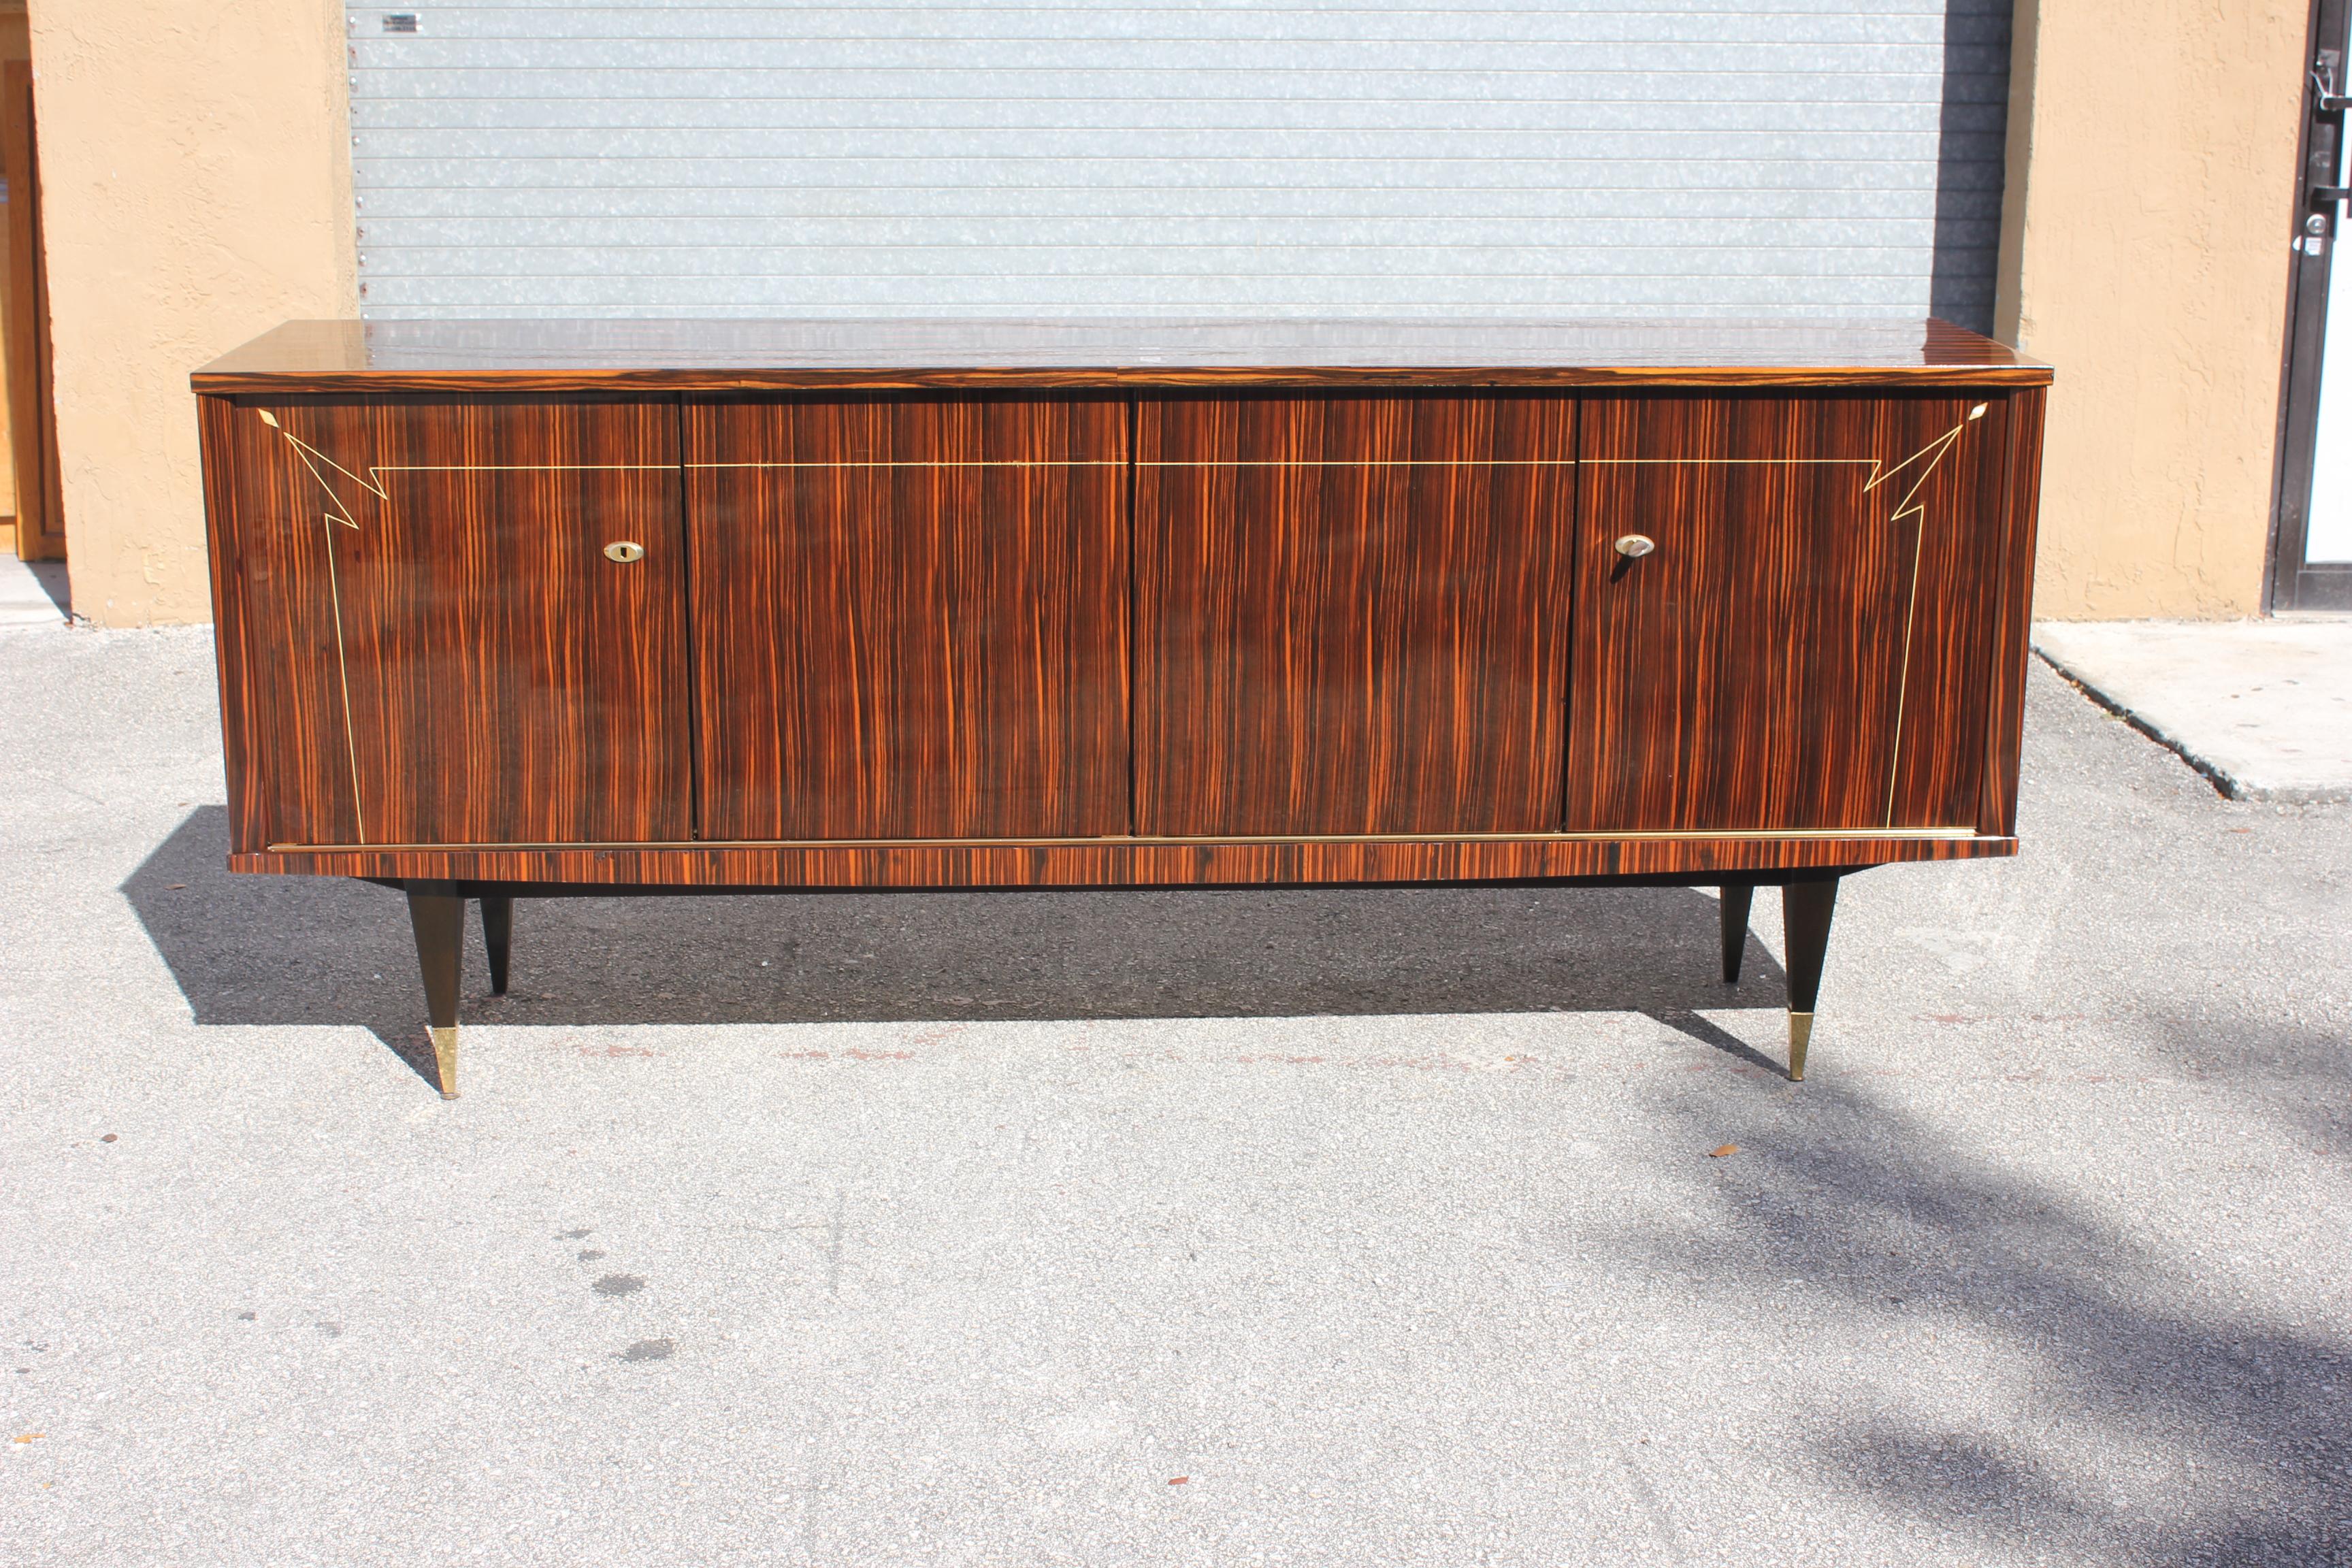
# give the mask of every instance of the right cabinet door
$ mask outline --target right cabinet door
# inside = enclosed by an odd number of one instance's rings
[[[1990,617],[2002,577],[2006,405],[1999,397],[1760,395],[1591,399],[1580,407],[1575,605],[1564,825],[1570,831],[1784,831],[1969,826],[1978,819],[1990,684]]]

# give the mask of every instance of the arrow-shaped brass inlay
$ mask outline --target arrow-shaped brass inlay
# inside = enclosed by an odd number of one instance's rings
[[[1896,711],[1886,794],[1885,826],[1892,827],[1902,745],[1902,724],[1907,703],[1907,677],[1913,642],[1920,560],[1923,552],[1926,507],[1917,499],[1937,468],[1972,423],[1987,415],[1989,405],[1979,403],[1953,427],[1909,457],[1889,466],[1878,458],[1660,458],[1581,459],[1594,466],[1680,465],[1685,466],[1865,466],[1871,470],[1861,489],[1865,496],[1916,466],[1910,488],[1903,492],[1889,519],[1889,526],[1896,526],[1907,518],[1915,520],[1914,563],[1906,600],[1905,630],[1898,668]]]
[[[322,542],[330,581],[339,679],[348,759],[354,800],[354,822],[359,843],[367,844],[360,768],[356,753],[355,726],[349,685],[347,658],[332,530],[338,522],[357,531],[359,524],[318,466],[320,461],[388,501],[389,494],[380,484],[365,480],[287,431],[268,409],[256,410],[262,421],[282,436],[325,493],[331,511],[321,514]]]
[[[753,468],[1041,466],[1097,466],[1090,462],[885,462],[834,463],[762,462],[658,464],[500,465],[370,465],[363,477],[288,431],[269,410],[257,409],[259,418],[284,437],[327,498],[330,510],[321,518],[335,627],[338,670],[360,845],[367,845],[332,530],[337,524],[358,531],[361,525],[320,466],[332,469],[382,503],[392,500],[385,475],[401,472],[523,472],[722,468]],[[1989,405],[1979,403],[1956,426],[1911,456],[1889,466],[1878,458],[1674,458],[1520,459],[1547,466],[1733,465],[1865,466],[1871,470],[1861,489],[1867,495],[1908,470],[1916,470],[1888,520],[1891,526],[1914,519],[1914,556],[1897,682],[1897,707],[1886,796],[1885,825],[1893,826],[1924,535],[1926,506],[1916,499],[1969,426],[1986,415]],[[1140,463],[1147,467],[1263,466],[1250,462],[1223,465]],[[1340,462],[1310,466],[1387,466]],[[1463,466],[1499,466],[1472,458]],[[1451,460],[1433,460],[1428,466],[1454,466]]]

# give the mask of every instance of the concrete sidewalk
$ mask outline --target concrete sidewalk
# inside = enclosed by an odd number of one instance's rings
[[[57,627],[69,621],[66,565],[61,562],[25,563],[12,554],[0,553],[0,631],[27,627]]]
[[[38,630],[0,636],[1,1331],[0,1561],[47,1564],[1413,1563],[2307,1564],[2352,1562],[2352,808],[2232,803],[2047,671],[2033,673],[2020,858],[1870,872],[1842,898],[1808,1083],[1780,1079],[1777,917],[1762,899],[1747,984],[1715,984],[1713,904],[1685,889],[847,897],[530,904],[518,912],[516,995],[493,1003],[468,973],[467,1098],[443,1104],[411,1064],[421,1007],[401,900],[365,885],[227,877],[209,645],[204,634]]]
[[[2035,649],[2074,682],[2180,755],[2233,799],[2309,803],[2352,801],[2352,616],[2216,622],[2040,623],[2032,629]]]

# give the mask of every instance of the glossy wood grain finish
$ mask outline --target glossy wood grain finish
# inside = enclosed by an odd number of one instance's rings
[[[1296,395],[1145,398],[1139,404],[1136,482],[1136,831],[1154,835],[1545,831],[1558,824],[1566,642],[1567,551],[1573,512],[1575,402],[1563,397]]]
[[[2010,425],[2005,399],[1988,396],[1658,396],[1585,400],[1580,447],[1575,634],[1564,826],[1572,830],[1852,828],[1974,825],[1980,812],[1990,636],[2007,541],[2001,521]],[[1616,552],[1612,541],[1633,533],[1654,539],[1655,551],[1636,560]]]
[[[691,541],[702,836],[716,839],[1112,835],[1129,828],[1127,406],[1121,399],[961,397],[688,403],[685,408],[688,525]]]
[[[1725,975],[1735,976],[1754,885],[1783,885],[1790,1079],[1803,1077],[1838,879],[1870,865],[2011,855],[2045,369],[1942,323],[910,322],[292,324],[198,374],[236,871],[369,877],[408,892],[441,1091],[457,1093],[463,900],[480,900],[495,986],[504,987],[513,900],[570,893],[1665,881],[1724,888]]]
[[[958,320],[932,321],[499,321],[415,322],[291,321],[207,364],[192,378],[199,393],[653,390],[698,392],[800,388],[1265,386],[1852,386],[1963,380],[1979,386],[2046,384],[2050,371],[1992,342],[1941,321],[1362,320]]]
[[[603,848],[261,854],[233,857],[234,871],[692,889],[1086,888],[1415,883],[1646,876],[1704,881],[1719,875],[2012,855],[2014,838],[1897,839],[1858,837],[1533,840],[1005,846],[613,847]]]
[[[351,842],[668,839],[690,831],[684,607],[676,415],[670,404],[472,399],[350,403],[285,400],[239,405],[206,399],[203,430],[236,844],[244,850],[290,838]],[[618,538],[642,542],[646,558],[624,568],[601,552]]]
[[[1941,324],[1205,323],[506,323],[293,326],[205,373],[202,421],[237,868],[429,879],[694,887],[1134,886],[1757,874],[2011,853],[2045,370]],[[1627,531],[1656,538],[1655,553],[1623,563],[1610,544]],[[624,537],[648,552],[625,567],[600,553]]]
[[[1981,833],[2009,835],[2015,830],[2032,605],[2046,392],[2032,388],[2012,395],[2007,429],[2009,438],[1999,522],[1999,542],[1992,554],[1990,574],[1978,589],[1991,599],[1991,624],[1988,634],[1983,679],[1986,691],[1982,792],[1977,826]]]

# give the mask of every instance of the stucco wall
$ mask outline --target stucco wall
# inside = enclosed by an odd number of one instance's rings
[[[2035,614],[2051,618],[2225,617],[2259,612],[2269,526],[2307,20],[2302,0],[2020,0],[2000,334],[2057,366],[2048,438]]]
[[[200,5],[161,5],[151,0],[33,0],[31,17],[64,509],[74,609],[105,625],[202,620],[209,617],[194,417],[186,376],[200,363],[288,317],[357,314],[341,0],[210,0]]]
[[[2048,453],[2036,613],[2063,618],[2243,615],[2258,610],[2269,510],[2306,10],[2295,0],[2021,0],[2001,333],[2059,366]],[[76,609],[105,624],[197,620],[208,615],[194,423],[185,374],[195,364],[285,318],[357,313],[341,0],[219,0],[206,6],[160,6],[152,0],[34,0],[32,11],[65,508]]]

